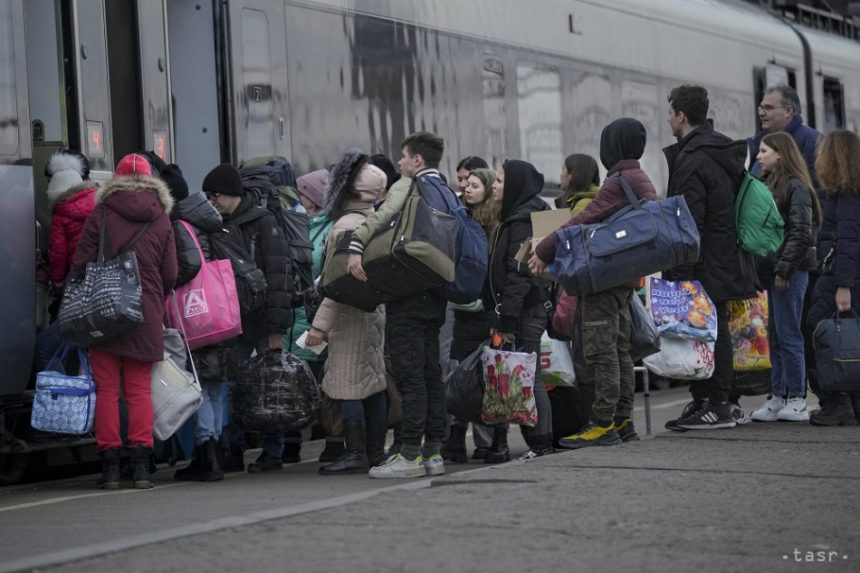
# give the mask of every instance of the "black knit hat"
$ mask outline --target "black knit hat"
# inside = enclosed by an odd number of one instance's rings
[[[244,190],[239,172],[232,164],[226,163],[222,163],[209,172],[204,179],[202,185],[202,189],[205,194],[220,194],[236,196],[244,196]]]
[[[390,189],[393,184],[400,179],[400,174],[398,174],[392,161],[384,154],[375,154],[370,157],[369,162],[382,170],[386,174],[387,180],[386,190]]]
[[[189,193],[188,185],[179,166],[175,164],[169,164],[160,173],[160,177],[168,187],[171,195],[175,201],[180,201],[188,197]]]

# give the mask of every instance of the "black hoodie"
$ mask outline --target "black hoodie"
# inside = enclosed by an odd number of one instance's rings
[[[641,158],[645,150],[647,135],[644,125],[636,119],[628,118],[620,118],[608,124],[602,131],[600,141],[600,158],[602,163],[607,170],[612,170],[620,160],[637,160]]]
[[[695,265],[686,265],[666,272],[663,276],[671,280],[696,279],[701,281],[706,292],[716,302],[745,299],[755,296],[756,277],[752,257],[738,246],[734,213],[735,192],[743,175],[746,156],[746,142],[733,140],[704,125],[696,128],[677,143],[664,149],[669,168],[668,196],[683,195],[696,222],[701,239],[699,258]]]
[[[505,333],[517,333],[521,315],[532,306],[545,303],[547,297],[543,280],[533,277],[525,264],[519,264],[514,258],[523,243],[532,237],[532,228],[530,216],[532,212],[550,210],[549,205],[538,196],[543,189],[544,177],[530,163],[518,160],[509,160],[504,163],[504,190],[501,215],[502,221],[493,239],[485,296],[485,308],[496,310],[491,313],[491,324]]]

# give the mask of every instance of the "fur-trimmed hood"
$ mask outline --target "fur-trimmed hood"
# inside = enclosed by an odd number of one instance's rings
[[[81,183],[70,188],[54,198],[50,198],[50,207],[52,211],[57,208],[59,204],[69,200],[80,192],[84,191],[93,190],[94,193],[98,188],[97,184],[90,180],[86,180]]]
[[[168,188],[160,179],[146,176],[121,177],[114,178],[96,192],[96,203],[103,203],[129,220],[136,221],[146,221],[153,220],[163,213],[171,214],[174,202]]]

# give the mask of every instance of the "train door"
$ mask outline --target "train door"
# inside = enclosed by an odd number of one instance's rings
[[[174,129],[175,133],[175,160],[181,167],[191,190],[199,190],[205,174],[222,160],[220,112],[222,100],[219,96],[219,70],[216,58],[216,46],[222,42],[222,36],[218,25],[220,12],[214,12],[213,2],[190,2],[186,0],[168,0],[167,4],[170,72]]]
[[[104,2],[107,38],[109,49],[109,76],[113,141],[113,156],[115,161],[128,153],[142,149],[153,150],[167,162],[173,161],[173,149],[171,123],[170,93],[167,52],[166,15],[164,0],[139,0],[135,2]]]
[[[238,0],[229,3],[230,55],[232,81],[234,138],[233,159],[238,161],[254,157],[281,155],[290,156],[290,138],[288,122],[287,71],[286,61],[285,12],[283,0]]]
[[[30,130],[26,61],[24,3],[20,0],[0,0],[0,202],[3,206],[3,221],[0,227],[0,345],[0,396],[21,394],[30,380],[31,362],[35,346],[35,294],[34,290],[35,278],[34,256],[35,248],[35,207],[33,199]],[[0,411],[0,437],[4,433],[2,409]]]

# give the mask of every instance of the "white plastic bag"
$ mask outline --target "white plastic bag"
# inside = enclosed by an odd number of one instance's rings
[[[710,378],[714,370],[714,349],[715,343],[699,340],[683,339],[661,336],[660,338],[661,348],[660,352],[644,358],[643,363],[654,374],[668,378],[695,380]]]
[[[545,331],[541,339],[541,346],[539,380],[545,384],[556,386],[573,386],[575,379],[574,368],[567,342],[551,339]]]

